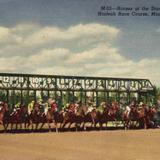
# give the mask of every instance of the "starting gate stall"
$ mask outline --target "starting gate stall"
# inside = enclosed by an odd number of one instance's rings
[[[50,97],[54,98],[60,105],[70,102],[80,101],[85,104],[89,100],[93,101],[98,105],[103,101],[111,102],[113,100],[117,100],[119,103],[122,99],[128,102],[128,104],[131,100],[135,99],[139,102],[143,100],[143,101],[147,102],[148,99],[152,99],[155,96],[153,84],[147,79],[137,79],[123,78],[101,77],[92,77],[72,76],[50,75],[23,74],[5,73],[0,73],[0,100],[6,101],[10,104],[14,105],[18,102],[23,102],[28,103],[33,100],[36,101],[38,96],[43,98],[46,97],[46,99]]]

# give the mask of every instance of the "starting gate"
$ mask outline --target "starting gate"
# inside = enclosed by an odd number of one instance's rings
[[[50,97],[54,98],[59,104],[64,104],[71,101],[73,102],[78,101],[82,101],[80,102],[85,103],[88,101],[94,101],[97,106],[100,102],[105,101],[109,102],[115,99],[119,102],[123,103],[123,101],[129,102],[135,98],[138,102],[142,100],[147,102],[152,98],[154,98],[154,88],[151,82],[147,79],[137,79],[123,78],[101,77],[92,77],[72,76],[50,75],[22,74],[4,73],[0,73],[0,96],[1,100],[7,101],[8,103],[13,105],[19,102],[24,102],[28,103],[32,100],[36,101],[38,98],[47,99]]]

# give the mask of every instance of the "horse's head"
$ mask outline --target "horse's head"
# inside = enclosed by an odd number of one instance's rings
[[[143,116],[144,118],[146,114],[145,107],[140,106],[137,111],[137,112],[140,118],[141,117],[142,118]]]
[[[4,112],[8,112],[9,110],[8,104],[6,103],[4,103],[3,108],[2,108]]]
[[[84,104],[82,104],[82,113],[85,114],[86,114],[88,110],[88,106]]]
[[[157,109],[156,106],[152,106],[150,109],[150,113],[154,115],[155,114],[157,113]]]

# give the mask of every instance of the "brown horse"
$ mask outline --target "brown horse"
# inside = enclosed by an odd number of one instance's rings
[[[18,129],[18,125],[20,125],[20,129],[22,129],[22,124],[24,124],[24,129],[25,129],[29,128],[26,126],[29,126],[30,122],[30,117],[29,117],[27,109],[25,105],[24,104],[20,104],[20,108],[19,109],[14,112],[16,113],[12,112],[14,113],[10,115],[11,128],[11,130],[14,123],[16,124],[16,129]]]
[[[50,132],[51,130],[51,125],[49,124],[53,123],[55,127],[56,131],[57,132],[58,132],[58,128],[56,118],[55,118],[57,113],[54,111],[56,110],[54,110],[51,108],[50,108],[47,113],[46,116],[46,121],[48,125],[49,129]]]
[[[30,116],[30,123],[32,126],[32,131],[34,128],[33,124],[34,125],[35,123],[35,128],[37,131],[39,124],[41,124],[40,129],[42,129],[46,122],[48,125],[49,131],[51,131],[52,127],[51,129],[51,124],[52,122],[55,126],[56,132],[58,132],[57,121],[55,119],[55,112],[51,107],[47,112],[45,116],[45,114],[41,114],[38,109],[39,108],[35,107],[29,116]]]
[[[64,127],[68,124],[69,124],[68,129],[70,129],[72,124],[75,124],[75,128],[76,126],[76,121],[77,115],[73,112],[65,111],[67,112],[65,112],[61,115],[63,115],[63,121],[61,125],[61,128],[64,129]]]
[[[136,124],[134,126],[136,127],[138,123],[139,127],[139,128],[143,128],[146,129],[150,127],[151,125],[152,120],[153,122],[154,113],[155,115],[156,111],[155,107],[147,108],[147,106],[145,105],[143,105],[139,107],[135,107],[131,108],[131,111],[129,115],[127,116],[126,112],[123,112],[122,117],[122,121],[123,119],[125,129],[129,129],[131,126],[133,121],[136,121]]]
[[[126,111],[122,112],[122,122],[124,125],[125,130],[130,128],[131,126],[131,125],[135,127],[137,125],[138,121],[137,122],[139,115],[137,111],[137,107],[136,106],[132,106],[131,109],[130,113],[128,114]],[[136,121],[136,124],[133,125],[132,121],[133,122]]]
[[[20,129],[22,129],[22,125],[24,122],[24,126],[25,130],[28,122],[29,124],[29,118],[27,114],[27,110],[25,106],[24,105],[20,105],[20,108],[15,110],[10,114],[8,109],[7,113],[6,111],[3,121],[3,122],[5,126],[5,129],[6,131],[10,123],[10,127],[11,131],[13,129],[13,125],[16,125],[16,130],[18,129],[18,125],[20,125]]]
[[[103,111],[99,112],[101,111],[97,111],[97,115],[100,128],[101,130],[103,126],[104,123],[106,127],[107,130],[108,117],[109,107],[107,104],[106,107],[103,108]]]
[[[0,124],[2,124],[4,128],[5,132],[7,129],[8,125],[6,125],[6,118],[7,120],[6,112],[7,114],[9,110],[8,105],[7,103],[1,103],[0,108],[1,108],[0,111]]]
[[[155,123],[154,125],[154,117],[157,112],[157,110],[155,106],[151,106],[151,107],[146,109],[146,117],[145,115],[146,121],[146,126],[147,128],[151,128],[154,127]]]
[[[83,129],[86,130],[86,125],[84,124],[89,123],[91,123],[91,127],[93,127],[94,126],[95,128],[98,122],[98,111],[97,113],[96,108],[93,108],[91,112],[90,110],[88,113],[88,106],[86,105],[82,105],[82,113],[81,117],[82,115]]]
[[[80,126],[81,127],[82,124],[84,126],[82,126],[85,131],[86,129],[86,125],[84,124],[89,123],[91,123],[91,127],[93,126],[95,127],[97,123],[97,113],[95,109],[91,110],[93,111],[88,112],[88,106],[84,104],[80,104],[78,105],[74,108],[73,106],[71,111],[70,107],[66,110],[65,111],[63,110],[61,114],[63,116],[62,125],[61,123],[61,128],[64,129],[64,128],[68,123],[68,129],[70,129],[72,124],[74,124],[74,125],[76,129],[76,132]],[[72,106],[74,105],[76,104],[72,104]]]
[[[79,126],[80,126],[82,118],[81,116],[80,105],[76,103],[69,103],[71,104],[67,104],[65,108],[64,107],[60,113],[59,112],[59,117],[61,121],[59,122],[61,123],[60,128],[63,129],[64,129],[64,128],[68,123],[68,129],[70,129],[73,124],[74,124],[74,125],[76,129],[77,132]]]
[[[120,108],[118,104],[119,103],[113,102],[112,102],[111,106],[108,107],[106,112],[107,114],[107,124],[110,120],[114,125],[114,122],[117,128],[118,125],[118,115],[120,112]]]
[[[140,129],[141,128],[147,129],[147,109],[145,105],[142,106],[137,109],[138,117],[137,121],[138,121]]]

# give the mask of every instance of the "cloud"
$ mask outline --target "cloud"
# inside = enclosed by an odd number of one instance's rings
[[[116,41],[118,36],[121,31],[113,26],[95,23],[89,24],[80,24],[66,28],[60,28],[53,26],[41,26],[38,24],[19,24],[15,26],[8,28],[0,25],[0,72],[7,72],[51,74],[70,75],[93,76],[127,77],[144,78],[149,78],[155,84],[160,86],[159,79],[160,75],[160,71],[159,67],[157,67],[160,63],[160,58],[144,58],[138,61],[127,58],[119,51],[114,42]]]
[[[66,29],[60,29],[56,27],[45,27],[40,29],[36,32],[29,36],[28,37],[25,42],[25,43],[29,43],[32,42],[36,44],[43,44],[48,42],[51,41],[60,40],[58,41],[65,40],[70,40],[83,38],[90,38],[88,37],[96,38],[101,36],[103,37],[105,36],[109,38],[107,39],[111,39],[113,38],[118,34],[119,30],[113,27],[108,26],[106,25],[96,24],[92,23],[94,24],[86,24],[84,25],[80,24],[76,26],[71,26],[70,28]]]
[[[160,27],[155,30],[157,31],[155,32],[160,33]]]
[[[21,37],[18,36],[14,34],[12,34],[10,29],[5,27],[1,27],[0,25],[0,45],[7,45],[13,43],[11,44],[16,44],[21,41]]]

